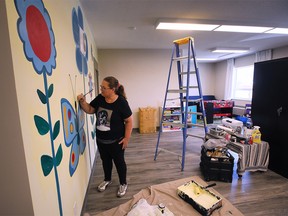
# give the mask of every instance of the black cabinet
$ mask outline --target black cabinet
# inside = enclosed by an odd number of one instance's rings
[[[214,107],[213,103],[206,103],[205,108],[206,114],[206,118],[207,124],[212,124],[213,122],[213,116],[214,112],[213,105]]]
[[[288,105],[287,93],[288,85],[288,58],[283,58],[274,60],[256,63],[255,62],[254,73],[252,107],[251,111],[253,124],[260,126],[260,130],[262,135],[262,139],[269,142],[270,150],[269,169],[287,178],[288,178]]]
[[[207,100],[209,101],[204,101],[204,106],[207,113],[207,106],[211,104],[212,104],[213,108],[213,117],[224,117],[224,116],[228,117],[232,117],[233,108],[234,104],[234,101],[230,100]]]

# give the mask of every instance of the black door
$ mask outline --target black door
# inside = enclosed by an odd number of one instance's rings
[[[269,169],[287,178],[288,178],[288,141],[286,141],[288,136],[288,99],[285,95],[288,88],[288,58],[280,59],[256,63],[255,62],[254,73],[253,95],[252,102],[252,116],[253,124],[260,126],[260,130],[262,135],[262,140],[269,142],[270,150]]]

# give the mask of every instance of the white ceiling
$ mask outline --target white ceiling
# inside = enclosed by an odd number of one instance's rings
[[[216,47],[235,47],[250,48],[250,53],[267,49],[280,47],[288,45],[288,35],[270,34],[238,33],[220,32],[156,30],[155,25],[158,19],[163,18],[191,19],[211,23],[241,25],[276,27],[288,27],[288,0],[80,0],[83,12],[86,16],[98,49],[172,49],[173,45],[173,40],[188,36],[194,37],[195,41],[196,58],[216,58],[222,60],[237,56],[230,54],[214,54],[209,51]]]

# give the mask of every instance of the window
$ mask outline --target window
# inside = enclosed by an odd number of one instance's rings
[[[234,68],[234,73],[233,71],[231,94],[232,98],[236,99],[245,100],[252,100],[252,94],[254,70],[254,65],[249,65],[251,66],[239,67]]]

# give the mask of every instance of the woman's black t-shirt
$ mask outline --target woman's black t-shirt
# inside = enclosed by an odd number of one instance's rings
[[[105,140],[116,140],[124,137],[125,133],[125,125],[124,120],[132,115],[132,112],[127,101],[124,97],[119,95],[116,101],[112,103],[107,103],[104,98],[100,93],[95,99],[90,102],[90,105],[95,108],[96,112],[95,112],[97,120],[96,123],[96,135],[98,139]]]

